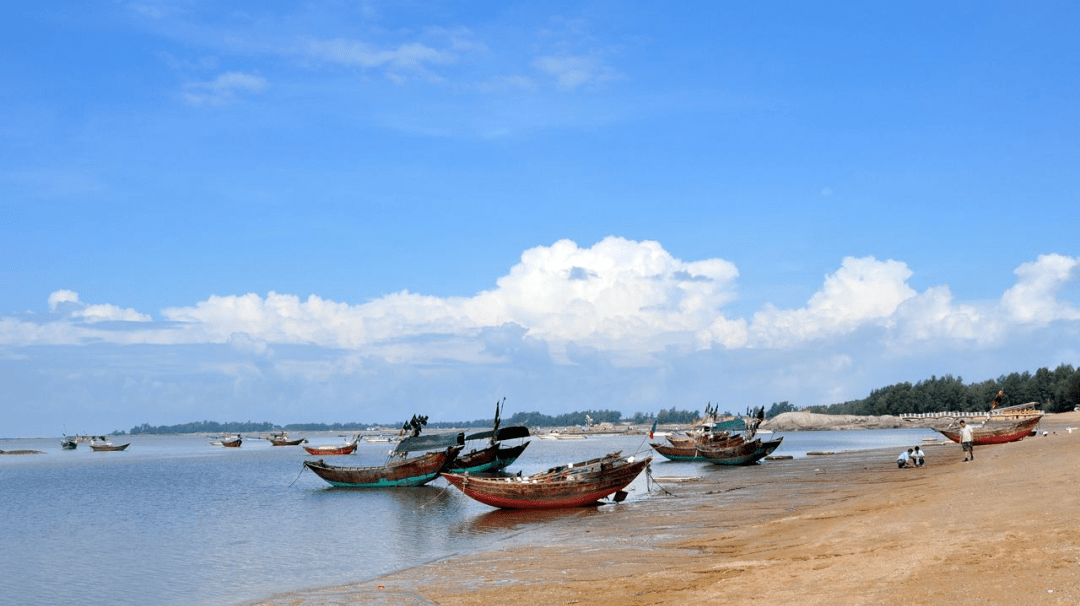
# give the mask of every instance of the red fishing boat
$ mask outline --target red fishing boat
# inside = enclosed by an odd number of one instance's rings
[[[973,445],[982,445],[1006,443],[1018,441],[1030,435],[1041,420],[1042,414],[1041,413],[1023,417],[992,417],[980,425],[971,424],[973,432]],[[958,425],[951,425],[944,428],[935,428],[935,430],[954,442],[960,443],[961,431]]]
[[[352,454],[356,451],[358,444],[358,437],[354,437],[353,440],[339,445],[333,445],[313,446],[303,445],[304,450],[310,454],[319,456],[326,455],[347,455]]]
[[[604,457],[557,467],[529,476],[489,476],[444,472],[443,476],[466,495],[480,502],[493,507],[512,509],[550,509],[586,506],[597,504],[600,500],[613,495],[615,503],[623,500],[627,494],[623,490],[651,463],[651,458],[622,457],[620,453],[613,453]]]

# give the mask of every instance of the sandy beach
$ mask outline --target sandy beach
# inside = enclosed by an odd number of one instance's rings
[[[1080,604],[1080,430],[1066,431],[1066,427],[1080,427],[1080,413],[1047,415],[1039,429],[1050,433],[1010,444],[976,447],[974,462],[963,462],[959,444],[926,445],[927,465],[919,469],[897,469],[892,448],[773,462],[758,467],[712,470],[697,481],[665,481],[657,470],[653,497],[639,501],[559,514],[557,539],[544,546],[497,545],[493,551],[444,559],[370,581],[271,597],[254,605],[322,606],[332,604],[383,604],[494,605],[611,603],[620,605],[747,604],[849,605],[974,604]],[[519,513],[494,511],[483,523],[507,526],[507,532],[529,531]]]

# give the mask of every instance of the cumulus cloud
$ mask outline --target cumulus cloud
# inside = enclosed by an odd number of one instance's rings
[[[812,296],[806,307],[790,310],[782,310],[769,305],[755,315],[750,330],[750,344],[756,347],[785,347],[800,342],[847,334],[868,324],[887,326],[895,321],[894,313],[902,303],[916,296],[916,292],[906,283],[912,273],[905,263],[891,260],[881,262],[872,257],[860,258],[846,257],[838,271],[826,277],[823,287]]]
[[[183,95],[184,100],[192,105],[222,105],[235,102],[241,93],[260,93],[267,87],[267,80],[259,75],[233,71],[222,73],[212,80],[191,82],[186,85]]]
[[[1057,254],[1039,255],[1036,261],[1022,264],[1014,271],[1018,278],[1018,283],[1003,294],[1001,304],[1012,320],[1025,324],[1044,325],[1057,320],[1080,320],[1080,308],[1060,299],[1061,292],[1068,285],[1076,285],[1080,280],[1080,259]]]
[[[272,356],[274,345],[307,346],[336,354],[353,372],[374,360],[395,364],[487,363],[510,360],[570,364],[602,358],[617,365],[644,365],[673,354],[713,350],[786,350],[835,344],[854,338],[908,353],[948,344],[992,346],[1025,327],[1080,320],[1080,310],[1061,297],[1067,287],[1076,285],[1079,259],[1049,254],[1016,268],[1017,282],[996,302],[957,302],[947,286],[934,286],[919,294],[908,283],[914,272],[902,261],[847,257],[801,308],[783,309],[767,304],[750,319],[731,317],[724,308],[737,298],[738,270],[731,262],[717,258],[689,261],[673,257],[657,242],[608,237],[588,248],[566,239],[527,250],[493,288],[468,297],[437,297],[403,291],[360,304],[278,293],[212,296],[193,305],[163,309],[164,322],[154,322],[149,314],[109,304],[85,304],[73,290],[58,290],[49,295],[49,318],[0,317],[0,345],[99,343],[220,344],[249,355]],[[298,365],[332,368],[338,361],[326,360]]]

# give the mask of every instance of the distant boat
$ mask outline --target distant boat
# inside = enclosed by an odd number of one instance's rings
[[[307,438],[290,439],[285,431],[278,433],[272,433],[268,439],[273,446],[288,446],[299,445],[303,443],[307,443]]]
[[[90,442],[90,448],[94,451],[122,451],[128,448],[131,442],[115,445],[110,441],[103,437],[99,437]]]
[[[383,466],[336,466],[327,464],[321,459],[314,461],[304,461],[304,466],[332,485],[339,487],[368,488],[379,487],[412,487],[424,485],[438,477],[450,464],[462,449],[464,440],[463,434],[450,435],[434,435],[404,439],[390,455]],[[437,449],[412,458],[408,458],[408,452]]]
[[[358,444],[358,435],[350,441],[337,445],[331,445],[313,446],[303,445],[304,450],[310,454],[319,456],[326,455],[347,455],[352,454],[357,450]]]
[[[631,483],[651,461],[651,456],[640,459],[622,457],[620,453],[613,453],[604,457],[557,467],[529,476],[489,476],[447,472],[442,473],[446,480],[462,491],[467,496],[492,507],[511,509],[549,509],[588,506],[613,495],[616,502],[623,500],[627,494],[622,490]]]
[[[993,417],[980,425],[972,424],[974,445],[984,445],[1006,443],[1018,441],[1032,434],[1041,419],[1042,414],[1008,420],[998,417]],[[935,428],[935,430],[954,442],[960,443],[961,433],[958,424],[943,428]]]
[[[75,450],[78,444],[78,440],[72,436],[64,436],[61,442],[62,449],[69,450]]]
[[[239,448],[243,442],[241,435],[239,434],[233,437],[223,437],[218,440],[212,441],[211,445],[219,446],[229,448]]]

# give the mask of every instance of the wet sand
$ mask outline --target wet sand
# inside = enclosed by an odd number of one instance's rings
[[[963,462],[959,444],[926,445],[927,465],[919,469],[897,469],[893,449],[774,461],[753,468],[703,468],[701,481],[665,481],[659,464],[652,471],[659,486],[648,499],[577,512],[547,514],[545,534],[556,537],[546,545],[496,544],[492,551],[443,559],[370,581],[272,597],[255,605],[323,606],[333,604],[456,605],[596,604],[643,605],[730,604],[854,605],[971,604],[1080,604],[1080,430],[1067,433],[1065,427],[1080,427],[1080,412],[1048,416],[1039,428],[1051,433],[1010,444],[976,447],[974,462]],[[508,533],[528,531],[527,514],[494,511],[475,523],[506,527]]]

